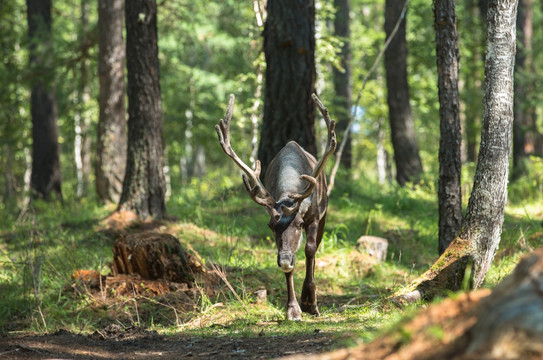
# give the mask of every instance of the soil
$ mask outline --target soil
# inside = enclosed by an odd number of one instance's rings
[[[211,338],[198,338],[181,335],[167,336],[135,327],[124,329],[119,325],[113,324],[90,335],[83,335],[61,330],[51,334],[43,335],[26,334],[0,337],[0,359],[113,359],[267,359],[296,354],[314,354],[329,350],[333,342],[333,335],[316,331],[311,334],[284,336],[267,335],[262,333],[252,338],[215,337]]]
[[[17,332],[4,334],[0,333],[0,360],[37,359],[198,359],[268,359],[299,354],[314,354],[329,351],[337,339],[337,335],[316,330],[307,334],[283,336],[262,332],[251,337],[230,336],[196,337],[183,334],[165,335],[137,327],[125,327],[115,322],[91,334],[84,334],[60,330],[54,333],[44,334]],[[220,276],[220,269],[207,269],[202,266],[200,256],[187,244],[189,252],[188,256],[191,275],[197,277],[200,288],[197,292],[191,281],[182,282],[178,279],[145,279],[139,274],[118,274],[111,276],[104,276],[93,270],[78,269],[72,275],[73,282],[64,289],[77,295],[84,294],[93,300],[98,306],[120,302],[121,297],[136,297],[142,303],[150,296],[169,304],[173,303],[177,309],[191,311],[194,307],[202,290],[210,297],[217,296],[217,285],[221,283]],[[160,236],[155,231],[165,224],[155,221],[140,221],[135,214],[128,212],[115,212],[104,221],[98,230],[113,238],[128,236],[135,234],[141,237]],[[187,229],[183,226],[172,230],[182,233],[186,231],[209,237],[214,235],[203,229]]]
[[[178,359],[269,359],[287,356],[290,360],[308,358],[327,360],[353,359],[368,360],[384,359],[389,360],[440,360],[513,359],[534,360],[543,358],[543,345],[539,333],[512,331],[480,346],[477,351],[466,353],[467,345],[475,337],[471,331],[479,319],[496,318],[495,314],[487,314],[483,311],[492,303],[489,289],[462,294],[424,308],[411,318],[407,317],[372,342],[355,348],[338,350],[326,353],[338,344],[338,334],[323,332],[317,329],[310,333],[284,336],[263,332],[248,337],[224,336],[196,337],[185,334],[166,335],[136,327],[125,327],[114,322],[91,334],[82,334],[62,330],[48,334],[14,333],[0,334],[0,359]],[[134,274],[120,274],[106,277],[90,270],[77,270],[72,276],[74,283],[66,289],[78,294],[83,293],[99,302],[103,293],[137,297],[142,301],[148,296],[156,296],[168,303],[175,303],[176,308],[192,308],[198,295],[190,283],[177,283],[163,279],[155,280],[144,279]],[[533,286],[537,306],[540,308],[541,297],[540,276],[543,272],[543,249],[539,249],[536,260],[524,262],[525,271],[516,271],[519,277],[509,281],[513,285],[525,282]],[[204,269],[199,265],[202,286],[211,296],[220,277],[219,269]],[[497,294],[517,293],[501,289]],[[191,252],[198,259],[197,253]]]

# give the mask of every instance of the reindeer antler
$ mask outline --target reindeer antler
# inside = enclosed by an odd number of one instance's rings
[[[328,135],[326,147],[319,161],[314,168],[311,176],[307,175],[301,175],[300,178],[309,183],[303,192],[295,194],[288,194],[289,198],[295,200],[295,204],[291,207],[282,206],[282,210],[286,215],[290,215],[298,210],[303,200],[311,195],[316,185],[316,180],[323,170],[328,157],[333,153],[336,148],[337,144],[335,129],[335,121],[330,118],[328,110],[322,103],[316,94],[312,94],[312,97],[324,118],[328,129]]]
[[[219,140],[221,146],[226,155],[230,157],[234,162],[244,173],[242,176],[244,185],[250,196],[257,204],[273,209],[275,202],[269,193],[259,179],[261,168],[260,161],[257,160],[255,164],[255,170],[253,170],[240,159],[232,148],[230,142],[230,124],[233,111],[235,96],[231,93],[227,111],[225,115],[225,120],[221,119],[215,127]]]

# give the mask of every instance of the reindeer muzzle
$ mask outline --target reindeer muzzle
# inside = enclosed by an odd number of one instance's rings
[[[277,262],[282,271],[286,273],[290,272],[294,269],[295,261],[295,257],[293,253],[289,251],[282,251],[278,253]]]

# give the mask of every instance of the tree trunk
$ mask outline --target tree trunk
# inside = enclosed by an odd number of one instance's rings
[[[465,220],[457,237],[431,268],[415,281],[408,290],[395,298],[410,301],[421,298],[431,298],[445,290],[457,291],[461,287],[468,264],[472,264],[471,284],[475,289],[481,285],[492,261],[499,243],[503,221],[509,171],[509,157],[511,150],[511,137],[513,118],[513,75],[515,52],[515,27],[517,0],[494,0],[489,2],[487,21],[487,51],[485,63],[484,103],[483,124],[481,135],[481,142],[473,188],[469,202]]]
[[[351,116],[352,96],[351,56],[350,45],[350,20],[349,16],[350,8],[350,0],[334,0],[334,4],[337,10],[334,22],[335,35],[344,41],[340,54],[343,70],[333,69],[333,79],[335,94],[335,109],[337,110],[336,119],[336,132],[342,135],[350,121]],[[341,164],[347,169],[352,168],[352,156],[351,133],[349,132],[346,144],[342,151]],[[337,139],[340,144],[342,139]]]
[[[51,192],[55,193],[58,199],[62,200],[60,162],[60,153],[58,141],[57,108],[55,89],[53,82],[53,66],[50,53],[52,49],[51,18],[51,0],[27,0],[27,16],[30,44],[29,50],[30,56],[30,65],[34,73],[31,96],[32,137],[33,141],[31,185],[34,197],[48,200]]]
[[[74,122],[75,128],[75,135],[74,144],[77,179],[78,180],[76,192],[77,197],[80,198],[88,191],[90,170],[91,166],[90,154],[91,150],[90,121],[88,110],[89,102],[91,97],[89,83],[89,48],[85,42],[87,38],[87,34],[89,30],[88,8],[89,4],[89,0],[81,0],[80,8],[81,10],[81,27],[78,39],[82,49],[81,54],[79,77],[76,100],[76,109]]]
[[[525,174],[527,170],[524,163],[528,154],[533,153],[535,147],[534,140],[534,136],[537,132],[535,126],[535,110],[533,104],[535,100],[532,95],[533,90],[533,75],[535,71],[533,64],[532,47],[532,37],[533,31],[532,20],[533,16],[532,5],[532,0],[520,0],[518,5],[517,26],[518,39],[515,66],[516,71],[515,88],[515,117],[513,125],[513,176],[517,178]]]
[[[122,0],[98,0],[98,20],[99,42],[98,72],[100,89],[99,104],[100,109],[97,136],[97,148],[95,174],[96,188],[99,198],[103,201],[118,202],[121,194],[126,162],[126,149],[127,145],[124,79],[124,70],[125,50],[122,33],[124,13]]]
[[[478,0],[467,0],[465,5],[471,16],[464,17],[464,31],[470,34],[462,40],[470,51],[464,56],[463,69],[463,81],[464,86],[460,91],[463,97],[461,104],[463,107],[463,120],[465,136],[465,160],[469,162],[476,162],[481,129],[482,105],[481,99],[483,92],[482,88],[484,63],[482,51],[486,42],[484,41],[485,33],[484,29],[486,16],[481,14],[481,10],[477,3]]]
[[[197,145],[195,149],[194,148],[193,169],[193,176],[200,179],[204,177],[207,171],[206,162],[205,147],[201,145]]]
[[[478,0],[478,6],[480,10],[481,16],[485,19],[486,19],[488,10],[488,4],[490,0]]]
[[[403,186],[408,182],[418,183],[422,170],[422,166],[415,134],[414,123],[411,112],[407,75],[407,55],[406,32],[406,23],[405,18],[401,22],[398,31],[385,52],[386,79],[388,92],[387,98],[391,130],[391,138],[394,151],[394,157],[397,171],[396,175],[398,183]],[[405,1],[391,0],[386,0],[385,7],[385,31],[388,38],[392,32],[398,19],[402,12]]]
[[[504,209],[507,198],[507,187],[509,171],[509,156],[511,152],[511,138],[513,118],[513,77],[516,39],[515,23],[518,0],[490,0],[487,12],[487,50],[485,58],[484,107],[479,159],[466,215],[465,224],[459,235],[460,238],[468,239],[473,247],[472,254],[474,259],[473,278],[475,288],[480,286],[492,261],[499,243],[504,215]]]
[[[462,137],[459,116],[458,67],[458,39],[456,27],[455,5],[454,0],[434,0],[434,11],[436,35],[436,50],[440,111],[439,184],[438,189],[439,211],[439,237],[438,250],[440,256],[459,233],[462,220],[461,164],[461,141]]]
[[[378,121],[378,127],[377,142],[376,147],[377,149],[376,160],[378,179],[379,184],[384,184],[388,180],[389,184],[393,180],[389,170],[388,153],[384,146],[385,134],[384,123],[385,121],[383,117],[380,117]]]
[[[125,3],[125,12],[127,41],[126,52],[127,56],[129,116],[128,123],[128,150],[126,172],[123,184],[123,189],[119,205],[119,210],[132,210],[140,217],[144,218],[151,217],[159,219],[165,215],[165,181],[163,171],[162,123],[159,77],[157,26],[157,9],[155,0],[133,0]]]
[[[264,49],[266,62],[264,106],[264,113],[259,146],[258,156],[262,164],[262,174],[264,175],[268,165],[278,152],[287,142],[292,140],[296,141],[307,151],[316,155],[315,120],[315,105],[311,97],[315,90],[316,71],[315,66],[315,46],[314,29],[315,9],[314,0],[269,0],[267,4],[267,17],[264,28]]]
[[[11,149],[10,144],[5,144],[2,148],[3,152],[3,157],[1,163],[4,170],[4,187],[2,199],[4,203],[8,203],[12,198],[15,193],[16,187],[16,181],[15,177],[13,173],[13,167],[14,155]]]
[[[259,125],[260,121],[259,120],[260,106],[262,101],[263,75],[263,67],[261,63],[258,63],[255,70],[256,74],[256,84],[254,92],[254,101],[250,112],[250,116],[252,127],[251,150],[250,162],[253,169],[255,166],[258,154],[258,145]],[[264,0],[253,0],[253,8],[255,15],[255,22],[259,29],[263,29],[264,23],[267,16],[265,9],[266,5]],[[258,58],[261,50],[260,39],[259,40],[260,34],[256,34],[251,43],[251,51],[252,55],[255,59]]]

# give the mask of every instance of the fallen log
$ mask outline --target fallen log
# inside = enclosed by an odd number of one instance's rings
[[[364,360],[412,360],[416,359],[433,360],[519,359],[528,360],[543,359],[543,248],[539,248],[521,260],[513,273],[496,286],[490,294],[488,290],[462,294],[455,299],[447,299],[438,304],[434,304],[423,310],[414,318],[399,324],[392,330],[370,343],[356,348],[339,350],[329,353],[309,356],[313,359],[328,360],[355,359]],[[284,359],[305,359],[307,356],[292,356]]]

